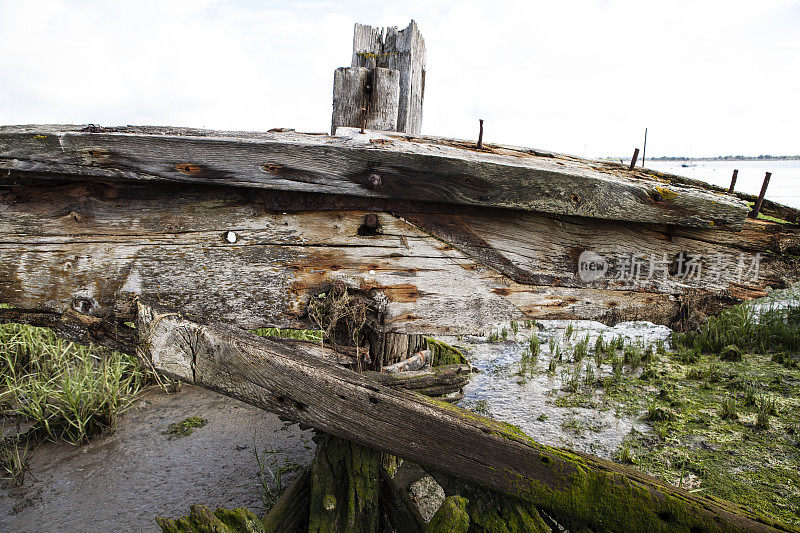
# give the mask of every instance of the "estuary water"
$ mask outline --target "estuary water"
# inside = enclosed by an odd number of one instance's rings
[[[739,169],[736,187],[736,191],[758,195],[766,172],[771,172],[772,176],[766,196],[767,199],[796,208],[800,208],[800,160],[767,160],[745,161],[668,161],[648,160],[645,167],[702,181],[727,188],[730,184],[731,177],[734,169]]]

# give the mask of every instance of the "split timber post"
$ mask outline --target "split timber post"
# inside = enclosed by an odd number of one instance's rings
[[[425,52],[424,41],[413,19],[407,28],[399,31],[394,27],[384,29],[356,24],[354,32],[352,66],[339,68],[334,72],[333,105],[331,134],[340,126],[381,131],[420,133],[424,85]],[[397,459],[341,438],[325,434],[318,436],[315,457],[311,466],[308,527],[309,532],[343,531],[364,532],[378,530],[380,514],[394,517],[395,528],[401,525],[408,531],[422,531],[423,523],[416,509],[407,502],[383,469],[384,465],[395,466]],[[372,331],[368,333],[372,368],[379,371],[382,367],[407,358],[426,347],[423,335]]]
[[[421,130],[425,75],[425,43],[414,20],[406,28],[400,31],[396,27],[378,28],[360,24],[355,25],[351,67],[343,67],[335,70],[332,124],[332,135],[341,126],[419,134]]]
[[[334,135],[338,126],[354,127],[376,131],[396,131],[418,134],[421,128],[425,72],[425,43],[416,23],[413,19],[405,29],[399,31],[397,27],[377,28],[356,23],[354,28],[352,67],[337,68],[334,75],[332,129]],[[374,332],[369,335],[370,351],[373,369],[378,370],[382,367],[404,359],[425,348],[425,341],[422,335]]]

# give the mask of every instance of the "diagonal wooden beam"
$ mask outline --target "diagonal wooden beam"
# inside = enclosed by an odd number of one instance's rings
[[[341,438],[417,462],[418,464],[532,503],[571,527],[587,526],[602,530],[673,531],[798,531],[730,503],[690,493],[597,457],[544,446],[513,427],[423,396],[391,388],[335,364],[331,358],[310,353],[304,344],[291,344],[263,338],[236,329],[212,324],[202,325],[174,313],[137,302],[136,328],[140,337],[140,354],[149,364],[165,374],[214,390]]]

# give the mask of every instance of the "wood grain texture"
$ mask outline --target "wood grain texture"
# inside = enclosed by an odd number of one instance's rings
[[[764,294],[767,286],[779,287],[798,278],[797,261],[783,251],[798,249],[799,232],[752,220],[743,232],[698,230],[678,236],[665,228],[477,209],[453,215],[447,206],[424,205],[431,212],[396,213],[410,205],[378,203],[374,212],[362,200],[303,197],[276,199],[268,192],[220,187],[142,186],[45,180],[0,186],[0,300],[19,308],[59,313],[69,310],[100,318],[113,315],[118,301],[129,293],[164,303],[186,314],[234,323],[244,328],[308,326],[304,308],[310,297],[324,291],[334,279],[382,304],[385,315],[381,329],[401,333],[473,333],[488,330],[495,322],[531,318],[597,319],[606,322],[640,319],[669,324],[679,315],[682,297],[691,292],[708,293],[711,304],[719,305]],[[577,279],[575,254],[584,248],[607,254],[628,250],[643,254],[718,251],[728,257],[764,255],[758,281],[721,284],[712,279],[652,281],[600,280],[588,285]],[[422,347],[399,334],[385,342],[373,339],[380,364],[386,364],[401,351],[410,356]],[[374,214],[380,223],[374,234],[362,231],[366,213]],[[282,211],[287,205],[316,211]]]
[[[354,33],[352,66],[372,69],[379,67],[395,70],[399,73],[398,115],[396,131],[412,134],[419,134],[421,130],[425,82],[426,56],[425,43],[416,23],[413,19],[407,28],[398,31],[397,27],[375,28],[360,24],[355,25]],[[373,128],[377,130],[383,130],[389,128]]]
[[[574,216],[701,227],[742,226],[748,207],[735,197],[693,186],[671,182],[669,177],[640,169],[630,172],[617,165],[530,150],[488,145],[478,152],[473,143],[431,138],[418,138],[385,132],[375,135],[359,135],[356,130],[338,128],[336,137],[289,132],[255,133],[216,132],[167,128],[113,128],[101,133],[84,132],[69,126],[0,126],[0,170],[9,173],[39,172],[90,178],[228,185],[235,186],[496,207]]]
[[[222,393],[366,447],[408,459],[421,465],[535,504],[569,526],[589,525],[596,530],[618,529],[621,525],[641,531],[687,531],[694,527],[704,531],[787,531],[791,528],[757,516],[747,510],[722,501],[690,493],[608,461],[539,444],[515,428],[420,395],[393,389],[303,351],[304,345],[283,343],[222,326],[197,324],[174,313],[139,303],[136,324],[143,349],[141,356],[155,367],[167,374]],[[604,505],[595,504],[602,497]]]

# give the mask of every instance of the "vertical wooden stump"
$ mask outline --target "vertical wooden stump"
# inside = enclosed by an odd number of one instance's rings
[[[317,449],[311,468],[311,493],[309,509],[309,533],[364,532],[378,531],[378,508],[380,453],[352,442],[327,435],[319,435],[317,441]]]
[[[350,68],[337,69],[334,80],[334,107],[332,121],[332,134],[337,126],[360,127],[381,131],[398,131],[419,135],[421,128],[425,78],[425,43],[414,20],[403,31],[393,27],[384,29],[355,24],[352,63]],[[358,72],[361,67],[367,70],[369,79],[363,83]],[[353,109],[358,109],[358,117],[353,116]],[[350,87],[362,88],[360,92]],[[361,107],[366,107],[366,113],[362,112]]]
[[[397,131],[397,126],[399,99],[399,71],[382,68],[369,69],[362,67],[343,67],[336,69],[334,76],[333,107],[331,134],[335,134],[336,128],[340,126],[365,128],[373,130],[388,131]]]
[[[360,127],[362,119],[362,107],[365,103],[367,81],[369,74],[369,69],[361,67],[343,67],[336,69],[334,76],[333,101],[332,128],[331,134],[335,134],[336,126]]]
[[[426,342],[424,336],[416,334],[394,333],[372,333],[370,337],[371,358],[373,362],[373,369],[379,371],[382,366],[386,366],[405,359],[426,348]]]

